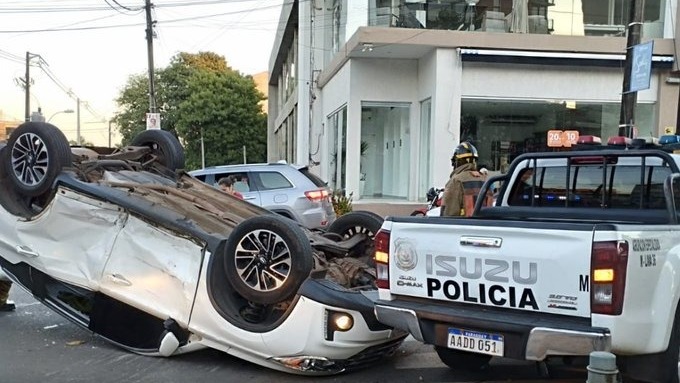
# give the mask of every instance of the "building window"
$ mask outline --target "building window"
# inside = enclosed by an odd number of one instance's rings
[[[342,43],[344,33],[344,29],[342,21],[342,0],[333,0],[332,7],[332,27],[331,46],[331,50],[332,54],[337,53]]]
[[[332,189],[345,190],[346,186],[346,159],[347,153],[346,146],[347,126],[346,122],[347,116],[347,110],[345,106],[329,116],[327,120],[328,132],[329,173],[330,174],[329,185]]]
[[[419,156],[419,178],[417,194],[417,199],[421,200],[425,200],[427,191],[432,185],[432,179],[431,170],[433,166],[431,151],[430,149],[433,144],[431,137],[431,109],[432,103],[430,98],[421,102],[420,109],[420,113]]]
[[[296,159],[297,117],[297,106],[295,106],[291,113],[287,116],[279,127],[274,131],[275,155],[276,158],[285,160],[286,162],[295,163]]]
[[[361,117],[361,141],[366,150],[364,154],[360,159],[360,167],[362,174],[365,174],[365,182],[362,197],[373,198],[407,199],[410,182],[410,128],[409,124],[410,112],[410,103],[381,103],[363,102]]]
[[[471,141],[479,151],[479,165],[486,165],[490,170],[505,171],[508,165],[517,155],[527,152],[547,151],[556,150],[547,146],[547,131],[552,130],[576,130],[581,135],[597,135],[605,142],[609,137],[618,135],[618,129],[620,113],[620,103],[606,103],[552,100],[521,101],[499,100],[479,100],[463,99],[462,104],[460,131],[461,140]],[[639,130],[639,136],[658,136],[655,127],[655,105],[651,103],[638,103],[636,110],[636,126],[649,128]]]
[[[286,102],[294,92],[297,86],[297,38],[297,31],[287,52],[286,58],[282,66],[282,73],[280,78],[279,76],[279,92],[280,100],[281,105],[285,104]]]
[[[583,15],[586,33],[588,35],[624,35],[626,26],[629,18],[631,2],[630,0],[582,0]],[[648,27],[642,26],[647,32],[654,32],[654,36],[645,35],[648,37],[664,37],[661,35],[657,36],[658,33],[662,33],[663,17],[666,4],[666,0],[645,0],[643,14],[645,23]],[[662,31],[653,31],[656,27]]]

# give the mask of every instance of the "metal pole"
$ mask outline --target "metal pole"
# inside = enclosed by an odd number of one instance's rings
[[[627,31],[628,34],[627,39],[626,56],[625,60],[621,107],[619,126],[619,135],[631,138],[633,137],[633,130],[635,122],[635,108],[637,101],[637,92],[630,92],[633,52],[633,47],[640,43],[643,12],[644,6],[644,0],[631,0],[629,11],[629,21]]]
[[[77,123],[76,132],[77,136],[76,139],[76,143],[79,147],[81,145],[81,141],[80,130],[81,126],[80,125],[80,100],[81,99],[77,98],[77,107],[76,111],[77,115]]]
[[[613,383],[617,382],[618,369],[616,363],[616,356],[612,353],[601,351],[595,351],[590,353],[589,360],[589,364],[587,367],[588,374],[586,383]]]
[[[247,146],[243,145],[243,164],[246,164],[247,163],[246,158],[246,147]]]
[[[112,123],[112,120],[109,120],[108,123],[108,147],[111,148],[111,137],[112,131],[111,127]]]
[[[201,128],[201,135],[200,139],[201,149],[201,155],[202,167],[204,170],[205,166],[205,151],[203,133],[203,128]]]
[[[148,60],[149,91],[149,109],[150,113],[156,113],[157,110],[155,96],[154,73],[153,44],[153,26],[154,22],[152,21],[151,12],[152,5],[150,0],[146,0],[145,4],[146,18],[146,26],[147,24],[146,33]]]
[[[25,120],[26,122],[30,121],[30,76],[29,72],[30,64],[30,52],[26,51],[26,56],[25,81]]]

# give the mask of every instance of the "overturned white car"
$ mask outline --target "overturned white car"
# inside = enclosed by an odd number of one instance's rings
[[[203,183],[183,172],[184,156],[180,143],[168,131],[146,130],[137,136],[130,147],[108,152],[91,148],[71,148],[62,132],[48,123],[27,122],[17,128],[0,150],[0,266],[8,276],[42,302],[79,325],[128,350],[142,354],[169,356],[207,347],[211,347],[267,367],[299,374],[331,374],[370,364],[391,353],[398,347],[406,334],[378,323],[373,313],[375,270],[372,266],[373,235],[383,223],[380,217],[368,212],[355,212],[339,217],[326,232],[310,231],[290,220],[233,197]]]

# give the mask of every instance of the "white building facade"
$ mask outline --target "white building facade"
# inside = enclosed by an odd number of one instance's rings
[[[629,2],[621,0],[418,0],[310,0],[283,5],[279,31],[270,62],[268,160],[282,160],[309,165],[334,188],[353,194],[354,201],[381,203],[422,201],[429,186],[444,186],[451,170],[449,159],[455,146],[464,139],[473,142],[480,152],[480,163],[499,172],[517,155],[527,151],[548,150],[547,131],[576,131],[582,135],[613,136],[618,134],[626,41],[622,7]],[[649,88],[638,92],[635,123],[638,136],[657,136],[675,129],[679,89],[674,75],[676,0],[646,0],[642,42],[653,41],[652,73]]]

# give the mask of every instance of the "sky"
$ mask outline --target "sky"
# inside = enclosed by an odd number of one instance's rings
[[[76,140],[77,114],[63,111],[76,109],[80,98],[80,131],[83,140],[100,145],[108,144],[109,120],[117,110],[115,100],[131,75],[148,73],[146,30],[145,0],[0,0],[0,119],[24,121],[25,112],[25,95],[23,83],[26,73],[26,53],[30,54],[30,104],[32,112],[40,108],[45,118],[62,130],[69,140]],[[209,50],[226,58],[228,65],[244,74],[254,74],[267,71],[283,0],[152,0],[156,36],[153,40],[154,68],[164,68],[178,52],[196,53]],[[112,144],[120,142],[113,126]]]

